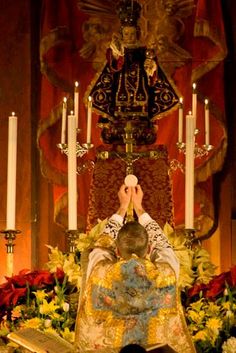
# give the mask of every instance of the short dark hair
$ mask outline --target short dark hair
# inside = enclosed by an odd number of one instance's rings
[[[117,247],[119,251],[121,256],[125,259],[131,258],[132,254],[136,254],[139,257],[144,257],[146,254],[148,246],[148,235],[146,229],[140,224],[136,221],[132,221],[125,223],[119,231],[118,233],[117,240]]]
[[[120,351],[119,353],[145,353],[147,352],[145,348],[137,344],[131,344],[124,346]]]

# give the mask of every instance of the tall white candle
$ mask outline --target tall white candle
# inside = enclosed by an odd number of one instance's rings
[[[9,278],[10,277],[13,275],[14,263],[14,254],[12,253],[7,253],[6,266],[6,274]]]
[[[79,126],[79,84],[76,80],[75,84],[74,93],[74,114],[76,118],[76,128],[80,127]]]
[[[192,114],[186,115],[186,144],[185,167],[185,229],[194,229],[194,149],[195,145],[194,130],[194,118]]]
[[[65,97],[63,98],[62,109],[62,119],[61,136],[61,144],[65,144],[66,130],[66,125],[67,109],[67,98]]]
[[[197,121],[197,98],[196,87],[196,83],[193,83],[192,88],[192,113],[194,120],[194,130],[195,132]]]
[[[76,119],[75,115],[69,115],[68,118],[68,230],[77,230],[77,169],[76,146]]]
[[[17,153],[17,118],[13,112],[9,117],[8,134],[8,154],[7,177],[7,216],[6,229],[11,230],[15,230],[15,223],[16,201],[16,175]]]
[[[209,116],[209,103],[207,99],[205,99],[205,144],[207,147],[210,143],[209,139],[210,133]]]
[[[181,97],[179,101],[179,107],[178,124],[178,142],[181,143],[182,143],[183,139],[183,98]]]
[[[90,96],[88,97],[88,101],[87,118],[87,144],[90,144],[91,142],[91,131],[92,115],[92,97]]]

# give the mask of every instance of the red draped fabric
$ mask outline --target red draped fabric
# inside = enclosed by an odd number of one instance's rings
[[[55,220],[67,227],[66,213],[67,205],[67,163],[66,156],[60,152],[56,145],[60,142],[61,118],[61,107],[63,96],[67,96],[72,107],[73,85],[76,80],[80,82],[79,124],[81,129],[79,139],[81,143],[85,142],[86,126],[86,111],[83,100],[84,93],[95,74],[90,61],[82,59],[78,52],[83,43],[82,25],[88,17],[78,9],[76,0],[43,0],[41,27],[41,70],[42,74],[41,93],[41,111],[38,129],[38,143],[41,155],[41,165],[42,173],[54,184]],[[227,143],[224,121],[223,61],[226,54],[224,31],[220,0],[198,0],[191,16],[184,20],[185,30],[180,45],[192,55],[192,59],[183,66],[176,69],[172,78],[184,100],[185,115],[191,108],[191,98],[192,83],[196,82],[198,95],[197,118],[197,126],[200,131],[196,139],[199,145],[204,144],[204,98],[208,99],[210,103],[210,143],[215,147],[208,155],[201,158],[196,158],[195,217],[197,226],[201,233],[207,232],[212,225],[213,213],[211,176],[222,167]],[[158,121],[158,136],[156,144],[167,145],[170,160],[176,159],[184,163],[184,155],[178,152],[176,145],[178,137],[178,113],[176,110]],[[172,172],[172,180],[174,208],[174,220],[176,227],[184,224],[184,174],[178,169]],[[91,174],[87,172],[78,176],[78,194],[79,227],[85,227],[88,205]],[[95,147],[101,145],[100,131],[94,122],[92,133],[92,141]],[[85,158],[94,159],[93,151],[89,155],[79,160],[80,165]],[[94,113],[93,122],[98,121]]]
[[[226,55],[224,27],[220,1],[210,0],[208,1],[200,0],[196,2],[196,10],[192,17],[188,18],[186,22],[186,33],[183,39],[183,47],[192,54],[192,61],[184,66],[176,70],[174,79],[179,90],[184,98],[185,114],[191,109],[191,100],[192,84],[194,81],[197,85],[198,100],[197,105],[197,127],[200,131],[196,137],[196,141],[200,147],[204,143],[204,101],[206,97],[210,103],[210,143],[215,147],[207,156],[195,159],[195,226],[199,232],[205,234],[211,228],[213,223],[214,211],[212,203],[212,174],[220,170],[222,166],[226,150],[227,142],[226,133],[224,123],[224,108],[223,61]],[[174,141],[177,141],[178,135],[177,116],[173,114],[159,121],[159,143],[168,145],[170,159],[177,159],[184,162],[184,155],[178,155]],[[179,170],[174,173],[173,178],[174,217],[176,225],[181,225],[184,221],[184,175]]]
[[[42,77],[41,88],[41,111],[38,129],[38,144],[41,156],[40,160],[42,173],[47,178],[53,183],[54,193],[54,210],[55,220],[67,228],[67,218],[66,214],[67,208],[67,158],[65,154],[61,153],[57,145],[60,141],[61,127],[61,117],[62,101],[64,96],[68,97],[69,110],[73,110],[73,97],[74,83],[77,79],[80,83],[79,125],[81,129],[79,137],[81,143],[85,142],[86,114],[82,99],[84,91],[94,74],[90,64],[82,60],[78,54],[78,50],[82,43],[82,24],[86,18],[84,14],[79,12],[75,0],[45,0],[42,7],[40,55]],[[88,203],[88,194],[90,183],[90,176],[86,174],[85,177],[78,177],[79,201],[79,226],[84,227]]]

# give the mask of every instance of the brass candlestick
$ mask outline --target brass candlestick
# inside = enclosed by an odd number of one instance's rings
[[[15,246],[14,242],[18,233],[19,234],[22,232],[18,230],[14,230],[8,229],[6,230],[1,230],[0,233],[4,234],[4,237],[7,242],[6,244],[7,254],[13,254],[14,252],[14,246]]]
[[[186,239],[185,244],[187,248],[192,249],[193,245],[196,241],[197,239],[195,233],[196,232],[195,229],[185,229],[185,235]]]
[[[87,154],[87,148],[83,146],[78,142],[76,142],[76,156],[78,157],[82,157],[86,152]],[[68,155],[68,144],[64,142],[65,143],[58,143],[57,146],[60,149],[61,153],[65,153],[63,154]],[[77,133],[78,135],[81,131],[81,129],[77,128]]]
[[[68,245],[68,249],[69,253],[70,253],[74,254],[76,250],[76,243],[79,237],[79,234],[83,231],[79,230],[67,230],[66,233]]]

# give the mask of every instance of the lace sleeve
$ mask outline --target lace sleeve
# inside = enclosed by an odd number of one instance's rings
[[[151,261],[155,262],[157,264],[162,264],[164,263],[169,264],[174,271],[177,279],[179,275],[179,261],[175,254],[173,249],[167,238],[160,227],[157,222],[152,219],[146,212],[139,218],[140,223],[144,226],[147,231],[149,238],[150,251],[149,253]]]
[[[108,221],[104,229],[104,234],[105,234],[109,235],[112,239],[116,240],[118,233],[123,224],[123,220],[120,216],[116,215],[113,215]]]
[[[171,246],[167,238],[163,232],[161,228],[156,221],[152,220],[145,226],[149,236],[149,245],[150,245],[152,250],[156,249],[171,248]]]
[[[151,222],[147,224],[146,229],[149,235],[150,253],[150,259],[157,264],[160,263],[164,263],[169,264],[174,271],[177,279],[178,279],[179,275],[179,261],[173,249],[165,235],[159,225],[153,220]]]

